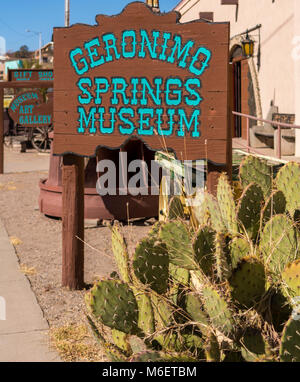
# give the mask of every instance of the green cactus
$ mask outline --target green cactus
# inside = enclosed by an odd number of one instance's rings
[[[207,285],[202,290],[204,308],[210,319],[212,326],[220,331],[226,335],[230,335],[234,329],[234,322],[233,317],[228,304],[225,300],[214,287]]]
[[[231,289],[231,294],[234,300],[236,300],[240,305],[244,307],[249,308],[253,307],[262,297],[266,290],[266,279],[264,266],[257,258],[253,257],[246,257],[240,262],[238,266],[234,271],[229,281]]]
[[[300,296],[300,260],[295,261],[295,262],[288,264],[282,274],[282,278],[288,290],[287,291],[288,295],[292,297],[296,297]]]
[[[169,203],[168,210],[168,219],[170,220],[181,219],[185,219],[184,208],[181,201],[181,200],[179,196],[176,196],[172,197]]]
[[[272,278],[274,281],[278,280],[280,275],[288,263],[292,262],[298,258],[299,254],[298,241],[299,243],[299,234],[296,230],[291,220],[285,215],[275,215],[265,226],[261,236],[260,245],[260,250],[266,265],[272,274]]]
[[[170,303],[164,298],[154,293],[152,293],[150,297],[151,299],[152,306],[155,320],[155,324],[156,330],[161,330],[166,328],[172,324],[173,320],[173,311]]]
[[[275,182],[278,190],[282,191],[286,199],[286,205],[287,209],[292,217],[293,217],[296,210],[300,209],[300,201],[299,197],[300,189],[300,165],[294,162],[290,162],[280,169],[277,175]]]
[[[166,362],[166,360],[163,355],[163,354],[157,351],[153,351],[147,350],[149,351],[144,351],[133,355],[130,359],[130,362]]]
[[[286,210],[286,200],[284,194],[280,191],[274,191],[267,200],[261,212],[261,219],[264,226],[274,215],[280,214],[284,214]]]
[[[139,243],[135,251],[133,261],[133,267],[135,275],[143,284],[147,285],[157,293],[162,294],[166,292],[168,288],[169,268],[169,256],[165,245],[153,238],[146,238]]]
[[[155,330],[155,323],[153,310],[150,297],[142,291],[133,286],[131,286],[131,288],[135,296],[138,308],[138,326],[142,332],[143,331],[146,335],[151,335]]]
[[[112,332],[112,338],[115,345],[124,352],[129,355],[133,352],[132,351],[130,345],[128,341],[129,336],[125,333],[122,332],[115,329],[112,329],[111,334]]]
[[[257,362],[265,358],[269,347],[260,331],[254,328],[248,328],[244,334],[240,341],[241,345],[241,353],[245,361],[250,362]]]
[[[140,333],[138,326],[138,308],[136,300],[132,291],[128,286],[128,285],[117,280],[103,280],[94,285],[94,286],[86,296],[86,303],[88,308],[96,318],[100,320],[105,325],[113,329],[116,329],[127,334],[136,334]]]
[[[162,241],[166,244],[168,250],[169,258],[170,262],[180,267],[191,270],[193,269],[197,269],[197,265],[195,261],[195,255],[192,247],[190,235],[187,228],[184,223],[178,221],[166,223],[162,226],[160,232],[160,237]]]
[[[236,217],[236,212],[234,199],[233,192],[226,175],[222,174],[219,179],[217,189],[217,198],[219,206],[221,213],[222,219],[227,229],[230,234],[235,235],[238,231],[238,227]]]
[[[272,167],[268,166],[267,162],[256,157],[252,156],[245,157],[240,166],[239,173],[240,182],[244,188],[254,182],[255,183],[260,186],[263,192],[266,199],[270,194],[272,189]]]
[[[214,197],[214,196],[206,192],[199,191],[196,195],[194,200],[193,207],[194,214],[200,226],[203,225],[210,225],[215,231],[220,232],[226,232],[226,227],[223,220],[219,206],[218,201]]]
[[[215,335],[211,332],[208,337],[206,343],[204,347],[205,351],[206,358],[207,362],[220,362],[221,357],[221,353],[218,341]]]
[[[105,339],[103,335],[101,335],[97,327],[89,315],[86,316],[90,329],[93,335],[96,340],[101,346],[103,348],[106,355],[112,362],[126,362],[127,360],[127,355],[120,349],[116,346]]]
[[[246,187],[242,195],[238,205],[237,214],[238,221],[241,223],[243,228],[244,228],[251,239],[255,240],[260,226],[260,218],[261,208],[263,204],[264,200],[264,196],[262,190],[259,186],[254,183],[252,183]]]
[[[232,269],[235,269],[243,258],[251,254],[251,247],[247,239],[243,237],[234,237],[232,241],[230,242],[229,246],[229,250],[231,262],[231,265]]]
[[[220,233],[216,233],[215,240],[215,264],[217,276],[218,280],[222,282],[226,280],[230,277],[231,273],[231,269],[227,258],[227,249],[226,240],[224,234]]]
[[[270,308],[272,319],[272,323],[275,329],[278,333],[281,333],[284,325],[292,314],[292,308],[289,301],[286,296],[284,296],[283,292],[280,290],[276,290],[272,296],[271,295]]]
[[[112,250],[114,254],[114,257],[118,267],[121,278],[124,282],[129,282],[130,280],[129,266],[128,265],[129,261],[129,257],[127,249],[127,246],[124,237],[121,235],[119,226],[115,224],[113,228],[112,229]]]
[[[216,233],[210,228],[206,226],[202,226],[196,234],[195,239],[194,237],[193,247],[195,255],[195,260],[200,266],[203,272],[207,275],[212,276],[213,272],[214,257],[215,243],[215,239]]]
[[[181,287],[187,287],[189,286],[189,282],[190,276],[189,271],[183,268],[179,268],[171,263],[169,265],[170,282],[169,291],[169,295],[172,301],[175,306],[177,304],[178,296]]]
[[[295,320],[291,317],[285,326],[283,332],[281,341],[280,354],[280,360],[283,362],[300,362],[300,320]]]
[[[197,322],[197,325],[203,334],[208,335],[209,327],[209,319],[205,311],[202,303],[199,297],[196,293],[189,292],[184,295],[183,306],[184,311],[191,317],[192,321]]]

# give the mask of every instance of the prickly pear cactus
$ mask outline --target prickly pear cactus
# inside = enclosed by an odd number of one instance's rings
[[[146,238],[141,241],[138,245],[135,251],[133,261],[133,268],[136,276],[143,284],[147,285],[152,289],[158,293],[161,294],[166,292],[168,288],[169,268],[169,258],[166,247],[163,243],[154,239],[150,238]]]
[[[274,191],[267,200],[261,212],[262,225],[263,224],[264,225],[275,215],[280,214],[284,214],[286,210],[286,200],[284,194],[280,191]]]
[[[300,165],[294,162],[290,162],[280,169],[277,175],[275,182],[278,190],[282,191],[285,196],[287,205],[287,209],[292,217],[293,217],[296,210],[300,209],[300,200],[299,196],[300,192]]]
[[[264,266],[257,258],[251,257],[245,257],[239,264],[237,269],[233,272],[232,276],[229,280],[230,285],[231,289],[231,294],[234,300],[236,300],[240,305],[244,307],[249,308],[253,307],[262,297],[266,290],[266,279]]]
[[[114,257],[118,267],[119,271],[121,277],[124,282],[129,282],[130,280],[129,267],[128,263],[129,261],[129,257],[127,249],[127,246],[124,237],[121,235],[119,226],[115,224],[112,230],[112,250],[114,254]]]
[[[254,328],[248,328],[244,334],[240,341],[241,345],[241,352],[244,359],[248,362],[257,362],[265,358],[269,347],[260,331]]]
[[[264,197],[262,189],[254,183],[252,183],[246,187],[242,195],[238,205],[237,213],[237,217],[243,228],[244,228],[251,239],[256,239],[257,235],[260,225],[260,215],[262,206],[264,202]]]
[[[220,331],[226,335],[229,335],[234,329],[234,323],[232,313],[227,302],[219,293],[214,287],[207,285],[202,290],[204,308],[210,319],[212,326]]]
[[[288,295],[292,297],[296,297],[300,296],[300,260],[295,261],[295,262],[288,264],[282,274],[282,278],[284,282],[287,287],[287,291]]]
[[[231,262],[231,265],[232,269],[235,269],[243,258],[251,254],[251,247],[247,239],[243,237],[234,237],[230,243],[229,246],[229,250]]]
[[[151,335],[155,330],[155,323],[153,310],[151,300],[149,296],[147,294],[140,290],[132,286],[131,288],[134,293],[136,300],[138,308],[138,327],[147,335]]]
[[[266,199],[270,194],[272,189],[272,170],[270,166],[268,166],[267,162],[258,158],[254,156],[247,156],[242,162],[240,166],[239,174],[240,182],[244,188],[253,182],[260,186],[263,192]]]
[[[265,226],[261,236],[260,245],[260,250],[264,259],[265,264],[273,275],[274,282],[280,277],[280,275],[288,263],[292,262],[298,258],[299,254],[299,234],[296,230],[292,221],[285,215],[275,215]]]
[[[140,332],[138,325],[138,308],[136,300],[132,291],[128,286],[128,285],[117,280],[103,280],[94,285],[94,286],[86,296],[86,302],[87,306],[94,316],[98,319],[105,325],[113,329],[116,329],[127,334],[136,334]]]
[[[215,231],[220,232],[226,232],[226,227],[223,221],[219,205],[217,201],[214,196],[206,192],[200,191],[196,195],[193,204],[193,211],[196,218],[200,226],[201,225],[210,225]]]
[[[175,196],[171,198],[168,208],[168,219],[170,220],[181,219],[185,219],[184,208],[181,201],[181,200],[179,196]]]
[[[234,198],[232,189],[227,177],[225,174],[222,174],[219,179],[217,189],[217,198],[219,206],[221,213],[222,219],[226,227],[228,232],[234,235],[238,232],[238,227],[236,219],[236,214]]]
[[[202,226],[197,233],[194,239],[193,246],[197,263],[199,264],[203,272],[207,275],[212,277],[213,271],[214,258],[215,242],[215,237],[216,233],[210,227],[206,226]]]
[[[193,269],[197,269],[197,265],[195,261],[195,255],[192,247],[190,235],[187,228],[183,222],[177,221],[167,223],[162,226],[160,232],[160,237],[162,241],[166,244],[168,251],[170,262],[180,267],[191,270]]]
[[[215,251],[214,255],[215,259],[215,264],[217,279],[221,282],[223,282],[229,278],[231,274],[231,268],[228,261],[227,256],[227,249],[226,240],[224,234],[220,233],[216,233],[215,238]]]
[[[280,354],[280,360],[283,362],[300,362],[300,320],[294,320],[292,316],[286,324],[284,328],[281,341]]]
[[[196,293],[189,292],[184,295],[183,307],[186,312],[191,318],[193,321],[198,323],[198,326],[201,331],[206,334],[208,333],[207,328],[209,324],[209,319],[207,315],[204,310],[203,305],[199,297]]]

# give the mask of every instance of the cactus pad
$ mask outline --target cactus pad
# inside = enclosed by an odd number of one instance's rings
[[[266,202],[266,203],[261,212],[263,225],[275,215],[280,214],[284,214],[286,210],[286,200],[284,194],[280,191],[274,191],[270,196]]]
[[[202,290],[204,308],[210,319],[212,326],[220,331],[226,335],[228,335],[232,332],[234,328],[234,324],[232,314],[227,303],[223,297],[221,297],[217,290],[216,290],[211,286],[205,286]]]
[[[233,273],[229,281],[231,289],[231,293],[234,300],[235,300],[241,305],[247,308],[251,308],[254,304],[258,302],[265,292],[266,284],[266,279],[264,267],[262,263],[257,259],[253,257],[249,257],[243,259]]]
[[[237,216],[238,220],[242,225],[245,229],[251,239],[256,239],[260,224],[260,214],[262,205],[264,201],[264,196],[261,188],[257,184],[252,183],[246,187],[243,193],[238,205]]]
[[[219,179],[217,189],[217,198],[219,206],[221,213],[222,219],[229,233],[235,235],[238,231],[238,227],[236,219],[236,214],[234,198],[232,189],[227,177],[225,174],[222,174]]]
[[[184,219],[185,215],[184,212],[184,208],[182,204],[181,200],[179,196],[174,196],[170,201],[168,208],[168,219],[171,220],[180,219]]]
[[[194,240],[193,247],[197,263],[199,264],[203,272],[208,276],[212,276],[213,272],[214,257],[215,243],[215,237],[216,233],[210,227],[205,226],[200,228],[196,235]]]
[[[288,292],[291,297],[296,297],[300,296],[300,260],[298,260],[288,265],[285,269],[282,274],[282,278],[288,288]]]
[[[215,264],[217,275],[218,280],[222,282],[230,277],[231,273],[231,269],[228,263],[227,255],[228,248],[227,248],[225,236],[221,233],[217,233],[215,239]]]
[[[280,354],[280,360],[283,362],[300,362],[300,320],[294,320],[292,316],[285,326],[283,332],[281,341]]]
[[[267,162],[256,157],[252,156],[247,156],[242,162],[240,166],[239,174],[240,182],[244,188],[253,182],[259,185],[263,191],[265,197],[268,197],[270,195],[272,188],[272,170],[270,166],[268,166]]]
[[[193,205],[193,211],[197,220],[199,223],[199,225],[210,225],[215,231],[220,232],[226,231],[226,227],[224,223],[218,203],[214,196],[206,192],[201,191],[196,194]]]
[[[195,257],[191,242],[189,233],[188,229],[184,223],[177,221],[164,224],[161,228],[160,233],[160,237],[162,241],[166,244],[168,250],[169,258],[170,262],[178,266],[183,268],[192,270],[197,269],[197,265],[195,261]]]
[[[159,241],[149,238],[151,239],[146,238],[139,243],[135,251],[133,261],[133,268],[136,276],[143,284],[147,285],[155,291],[160,294],[165,293],[168,287],[169,269],[169,258],[166,247],[164,244]]]
[[[230,257],[231,261],[231,265],[232,269],[235,269],[238,265],[238,264],[241,260],[242,259],[250,254],[251,250],[250,244],[249,243],[245,238],[241,237],[235,237],[231,242],[229,246]]]
[[[298,242],[299,238],[299,234],[295,229],[292,221],[285,215],[276,215],[265,225],[260,242],[260,250],[263,256],[265,263],[270,271],[272,272],[274,280],[278,278],[288,263],[292,262],[298,258],[299,254]]]
[[[240,341],[241,343],[241,352],[243,357],[245,361],[250,362],[256,362],[265,356],[268,346],[260,331],[256,329],[252,328],[248,328]]]
[[[101,322],[105,325],[128,334],[136,334],[140,332],[138,326],[138,308],[136,300],[133,293],[128,285],[117,280],[103,280],[94,285],[94,286],[86,296],[86,302],[88,307],[96,318],[99,318]]]
[[[294,162],[290,162],[280,169],[275,180],[276,184],[278,190],[282,191],[285,196],[287,205],[287,208],[292,218],[296,210],[300,209],[300,201],[299,197],[300,191],[300,165]]]
[[[130,280],[129,269],[128,265],[129,257],[127,249],[127,246],[124,238],[121,234],[118,225],[114,225],[112,229],[112,250],[114,254],[115,260],[117,264],[119,271],[121,277],[124,282],[129,282]]]

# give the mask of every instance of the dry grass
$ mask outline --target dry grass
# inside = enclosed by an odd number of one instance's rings
[[[23,243],[22,242],[19,238],[18,238],[14,236],[10,236],[10,240],[11,244],[15,247]]]
[[[37,272],[35,268],[33,267],[29,267],[25,264],[21,264],[20,266],[20,270],[23,274],[28,275],[35,275]]]
[[[78,362],[82,361],[97,362],[101,362],[105,361],[105,358],[101,351],[100,347],[95,343],[89,332],[85,324],[78,325],[70,324],[63,325],[65,326],[50,329],[50,338],[51,344],[59,353],[62,359],[67,362]]]

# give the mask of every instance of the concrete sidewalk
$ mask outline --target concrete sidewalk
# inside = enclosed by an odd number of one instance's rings
[[[17,257],[14,249],[9,240],[7,233],[3,224],[0,219],[0,324],[0,362],[49,362],[60,361],[58,354],[49,348],[48,331],[49,327],[34,294],[31,289],[28,279],[20,272]],[[5,313],[6,319],[3,320]],[[3,308],[6,304],[6,309]]]
[[[27,150],[26,153],[21,153],[19,148],[10,148],[4,147],[4,174],[11,173],[23,172],[40,171],[47,171],[47,173],[49,169],[50,153],[39,153],[34,150]]]

